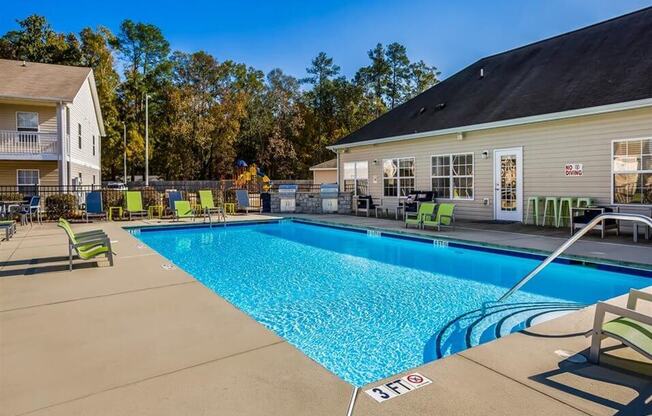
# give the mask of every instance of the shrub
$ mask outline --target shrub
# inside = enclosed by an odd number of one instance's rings
[[[56,194],[47,197],[45,205],[48,217],[54,219],[62,217],[65,218],[71,218],[74,216],[77,209],[77,197],[72,194]]]
[[[6,193],[2,193],[0,196],[1,199],[7,201],[19,201],[23,200],[23,196],[21,193],[15,192],[10,192]]]
[[[116,190],[105,190],[102,192],[103,200],[103,205],[104,209],[108,211],[109,207],[124,207],[124,191]]]

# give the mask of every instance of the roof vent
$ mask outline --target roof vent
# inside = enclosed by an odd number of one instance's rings
[[[426,110],[426,107],[421,107],[419,111],[419,114],[423,114]]]
[[[479,78],[481,79],[484,78],[484,68],[480,68]]]
[[[441,110],[445,108],[446,104],[447,103],[440,103],[435,106],[436,110]]]

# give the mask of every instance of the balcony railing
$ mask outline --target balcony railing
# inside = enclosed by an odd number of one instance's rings
[[[58,155],[58,142],[56,133],[27,132],[23,131],[0,130],[0,154],[33,155]]]

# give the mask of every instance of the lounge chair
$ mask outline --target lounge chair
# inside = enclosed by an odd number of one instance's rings
[[[455,205],[448,203],[442,203],[438,205],[436,213],[432,213],[428,215],[424,215],[422,223],[423,229],[427,226],[437,227],[437,230],[440,231],[442,226],[450,226],[454,228],[454,220],[455,222],[454,213]]]
[[[193,210],[189,201],[178,200],[174,202],[175,206],[175,219],[178,220],[182,218],[193,218],[194,222],[195,214]]]
[[[36,215],[37,222],[41,224],[41,216],[40,201],[41,197],[37,195],[33,195],[35,196],[28,197],[28,201],[23,205],[22,205],[20,213],[21,217],[21,224],[25,225],[24,224],[28,221],[33,224],[34,215]]]
[[[97,229],[83,232],[75,233],[72,229],[71,225],[65,218],[59,218],[59,226],[75,237],[78,240],[97,238],[99,236],[106,236],[106,234],[103,230]]]
[[[89,218],[107,218],[107,213],[103,210],[102,193],[99,191],[94,191],[86,194],[85,203],[84,215],[86,219],[86,222],[89,222]]]
[[[405,199],[401,201],[401,205],[403,206],[404,214],[411,213],[417,213],[418,208],[419,204],[426,202],[435,202],[436,192],[432,191],[420,191],[416,190],[408,193]]]
[[[0,228],[4,229],[5,231],[5,240],[7,241],[15,234],[16,230],[16,222],[13,220],[3,220],[1,221],[0,222]]]
[[[417,212],[409,212],[405,214],[405,226],[407,229],[409,225],[416,225],[419,229],[422,224],[425,217],[434,213],[437,204],[428,202],[425,202],[420,204]]]
[[[593,329],[586,336],[592,336],[589,359],[592,363],[599,364],[600,359],[601,341],[607,337],[615,339],[646,357],[652,360],[652,317],[636,311],[636,304],[639,299],[652,302],[652,293],[648,293],[638,290],[632,289],[629,294],[626,308],[601,302],[597,303]],[[616,319],[605,322],[606,313],[617,315]]]
[[[225,217],[224,210],[220,207],[216,207],[214,204],[213,194],[212,194],[211,190],[199,190],[200,204],[201,209],[204,215],[208,216],[212,213],[218,213],[218,219],[219,219],[220,214],[225,221]]]
[[[183,199],[180,192],[178,191],[169,191],[168,194],[168,210],[173,217],[177,216],[176,215],[176,210],[175,205],[176,201],[180,201],[183,200]]]
[[[74,249],[82,260],[89,260],[100,255],[105,255],[109,262],[110,266],[113,266],[113,254],[109,237],[104,234],[88,235],[85,237],[81,237],[73,232],[66,220],[60,221],[58,226],[64,230],[68,236],[69,262],[69,270],[72,270],[73,262],[73,258],[72,254]]]
[[[367,217],[368,217],[371,211],[375,210],[376,206],[373,201],[372,197],[368,195],[363,196],[357,196],[354,201],[355,207],[355,215],[357,216],[358,212],[365,212]]]
[[[236,192],[236,199],[239,211],[239,209],[244,210],[247,215],[249,211],[249,210],[253,209],[250,204],[248,191],[245,189],[237,189]]]
[[[133,215],[138,215],[144,218],[147,214],[147,211],[144,210],[142,201],[142,197],[141,192],[137,191],[126,191],[126,198],[127,206],[126,211],[128,212],[129,220],[131,221]]]

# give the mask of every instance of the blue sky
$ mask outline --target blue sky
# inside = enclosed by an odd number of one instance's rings
[[[345,75],[352,76],[359,67],[368,63],[366,52],[378,42],[386,44],[396,41],[405,45],[412,60],[422,59],[437,66],[446,77],[484,56],[516,47],[652,5],[652,0],[558,0],[532,1],[522,0],[468,1],[377,0],[345,1],[341,0],[323,1],[236,1],[138,1],[110,0],[103,2],[69,1],[64,8],[56,1],[19,0],[4,3],[0,17],[0,34],[16,27],[15,20],[33,13],[45,15],[56,30],[78,32],[82,27],[104,25],[116,32],[124,18],[156,24],[161,28],[173,48],[189,52],[202,49],[212,53],[219,60],[232,59],[266,71],[278,67],[295,76],[302,77],[311,59],[320,51],[324,51],[335,59]],[[105,7],[89,8],[101,4]]]

